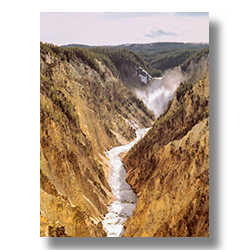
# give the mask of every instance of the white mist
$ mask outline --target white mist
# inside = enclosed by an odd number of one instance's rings
[[[158,116],[162,113],[163,113],[168,103],[174,96],[174,94],[181,82],[184,82],[185,78],[185,77],[182,72],[180,67],[177,67],[172,70],[169,70],[165,72],[163,77],[161,78],[153,78],[153,81],[148,91],[136,91],[137,96],[141,99],[142,99],[148,109],[152,110]]]

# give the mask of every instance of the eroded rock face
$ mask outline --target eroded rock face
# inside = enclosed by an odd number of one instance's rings
[[[149,118],[145,119],[144,112],[129,100],[130,93],[118,79],[114,78],[111,72],[104,65],[100,63],[103,72],[102,76],[85,64],[73,61],[67,63],[50,56],[48,52],[41,50],[40,59],[40,72],[41,80],[40,85],[41,89],[40,94],[40,190],[40,216],[41,220],[40,235],[44,237],[90,237],[97,236],[101,237],[106,235],[101,225],[101,221],[107,212],[107,206],[112,202],[114,198],[106,179],[108,175],[109,167],[107,159],[104,152],[113,146],[117,146],[135,139],[135,131],[129,124],[136,124],[141,127],[150,126],[153,121]]]
[[[126,180],[132,187],[139,197],[133,216],[126,221],[125,226],[126,230],[124,236],[130,237],[209,237],[209,74],[206,79],[198,82],[192,89],[188,91],[179,102],[175,94],[174,100],[169,103],[165,112],[161,115],[147,135],[136,145],[130,150],[127,156],[123,159],[124,165],[127,170],[127,176]]]
[[[186,74],[186,82],[196,82],[200,79],[202,79],[206,76],[209,71],[209,54],[206,54],[201,57],[192,59],[190,63],[185,72]]]

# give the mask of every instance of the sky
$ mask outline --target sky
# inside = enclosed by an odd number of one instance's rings
[[[40,12],[40,41],[54,44],[59,46],[69,44],[102,45],[116,45],[130,43],[172,42],[196,42],[209,43],[209,12]]]

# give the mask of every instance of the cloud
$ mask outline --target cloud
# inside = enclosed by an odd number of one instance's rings
[[[165,36],[176,36],[180,35],[178,33],[170,32],[166,32],[161,29],[157,29],[159,30],[151,30],[150,33],[152,34],[146,34],[145,37],[156,38],[154,37]]]

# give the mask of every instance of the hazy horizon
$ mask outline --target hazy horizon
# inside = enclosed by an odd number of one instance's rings
[[[81,45],[93,47],[96,46],[101,46],[99,47],[106,46],[119,46],[123,45],[123,46],[127,45],[127,46],[135,44],[141,45],[142,44],[147,44],[164,43],[176,43],[193,44],[209,44],[209,42],[179,42],[175,41],[171,42],[165,41],[167,42],[159,42],[143,43],[126,43],[110,45],[101,45],[103,44],[96,45],[92,45],[80,43],[72,43],[57,45],[58,44],[53,44],[59,46],[76,45]]]

